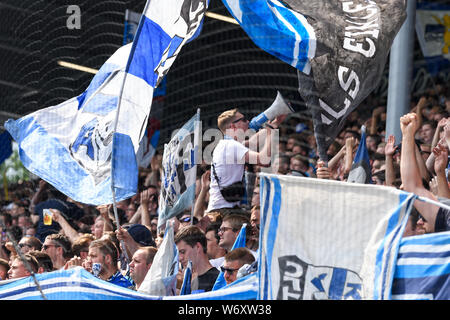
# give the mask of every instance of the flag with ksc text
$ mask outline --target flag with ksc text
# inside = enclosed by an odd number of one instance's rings
[[[276,175],[261,173],[261,220],[259,272],[260,291],[258,298],[265,300],[340,300],[385,299],[389,292],[394,270],[398,245],[407,221],[413,195],[397,189],[367,184],[357,184],[321,179]]]

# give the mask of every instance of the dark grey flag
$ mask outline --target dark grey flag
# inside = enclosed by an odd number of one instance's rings
[[[299,92],[312,114],[315,134],[321,159],[327,161],[326,150],[341,129],[347,116],[361,103],[378,84],[387,59],[392,42],[404,21],[406,16],[406,7],[405,0],[359,0],[353,1],[331,0],[221,0],[225,5],[254,43],[262,49],[298,69]]]

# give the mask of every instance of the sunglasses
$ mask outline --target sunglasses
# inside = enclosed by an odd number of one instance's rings
[[[235,233],[236,231],[237,230],[231,227],[222,227],[218,229],[218,233],[224,233],[228,230],[233,230]]]
[[[24,246],[29,247],[31,248],[32,246],[28,244],[23,243],[19,243],[18,246],[21,248],[26,247]]]
[[[180,222],[190,222],[191,221],[191,217],[187,217],[180,219]]]
[[[236,123],[240,121],[246,121],[246,119],[244,115],[243,117],[242,117],[238,119],[233,121],[232,123]]]
[[[235,272],[239,270],[240,269],[236,269],[226,268],[222,266],[220,268],[223,273],[228,272],[229,274],[233,274]]]

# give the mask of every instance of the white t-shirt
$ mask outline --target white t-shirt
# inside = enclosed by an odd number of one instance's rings
[[[245,162],[245,154],[250,150],[246,147],[237,141],[228,137],[226,137],[218,143],[213,153],[213,157],[212,161],[214,165],[215,171],[220,181],[220,185],[222,188],[242,180],[244,172]],[[206,212],[216,209],[225,208],[231,208],[239,204],[239,202],[227,202],[222,196],[212,168],[211,169],[211,181],[209,193],[209,202]]]

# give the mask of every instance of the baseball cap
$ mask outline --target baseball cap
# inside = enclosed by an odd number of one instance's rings
[[[134,240],[135,241],[141,245],[146,246],[156,246],[150,230],[148,228],[141,224],[133,224],[128,228],[128,232]]]

